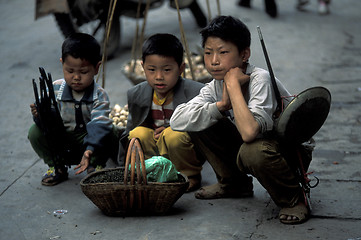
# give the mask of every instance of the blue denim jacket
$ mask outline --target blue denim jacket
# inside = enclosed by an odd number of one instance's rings
[[[73,97],[71,88],[66,83],[64,79],[60,79],[53,82],[55,95],[63,121],[65,127],[67,131],[77,131],[88,132],[84,139],[84,144],[87,150],[91,150],[94,152],[99,147],[103,147],[105,138],[112,130],[112,121],[109,117],[110,107],[109,97],[104,89],[94,82],[91,86],[86,89],[81,101],[76,101]]]

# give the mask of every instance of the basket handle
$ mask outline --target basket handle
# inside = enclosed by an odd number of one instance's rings
[[[135,138],[132,138],[128,147],[124,175],[124,185],[129,184],[127,179],[129,170],[129,164],[131,167],[131,176],[130,184],[133,185],[135,184],[134,180],[135,176],[135,164],[137,167],[137,184],[143,184],[147,185],[146,171],[145,167],[144,156],[140,143],[139,139]],[[138,192],[138,209],[147,208],[148,206],[148,195],[147,190],[139,188],[137,192]],[[129,200],[129,207],[133,210],[135,199],[135,192],[130,191]],[[142,165],[142,169],[140,172],[140,165]],[[125,200],[124,204],[127,205],[127,201]]]
[[[145,164],[144,155],[138,138],[132,138],[128,147],[126,158],[125,168],[124,175],[124,185],[128,184],[127,178],[129,170],[129,164],[131,167],[131,175],[130,184],[133,185],[135,184],[135,164],[137,167],[137,180],[138,184],[142,184],[142,183],[146,185],[147,183]],[[140,169],[140,164],[141,166],[141,172]]]

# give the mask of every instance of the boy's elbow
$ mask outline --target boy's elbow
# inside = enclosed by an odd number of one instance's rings
[[[249,129],[245,131],[241,134],[242,138],[242,139],[245,143],[249,143],[255,140],[258,135],[259,132],[259,128],[253,128]]]
[[[183,129],[179,126],[181,125],[176,121],[172,121],[171,119],[170,124],[170,126],[173,131],[180,131]]]
[[[243,134],[242,137],[243,142],[248,143],[249,143],[255,140],[256,138],[257,137],[253,135]]]
[[[183,119],[179,116],[181,116],[176,110],[172,115],[170,119],[170,128],[171,126],[172,130],[179,131],[183,128],[181,127],[183,124]]]

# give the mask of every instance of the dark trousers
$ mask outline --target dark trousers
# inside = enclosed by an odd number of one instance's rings
[[[63,146],[61,142],[55,145],[50,142],[51,140],[56,138],[58,136],[52,136],[52,138],[47,138],[36,124],[33,124],[30,128],[28,134],[28,138],[34,150],[41,159],[50,167],[61,167],[67,165],[75,165],[79,164],[82,158],[85,148],[83,144],[83,140],[87,133],[81,133],[67,132],[65,139],[63,143],[65,142],[68,147],[66,153],[61,150]],[[98,151],[93,154],[90,161],[90,165],[96,166],[99,165],[104,167],[108,159],[111,158],[116,159],[118,150],[118,143],[119,143],[117,130],[113,127],[113,131],[107,138],[105,147],[102,149],[98,149]]]
[[[247,177],[247,175],[239,170],[237,166],[236,161],[239,149],[243,142],[241,137],[235,125],[227,118],[224,118],[216,124],[203,131],[197,132],[188,132],[191,138],[197,153],[209,162],[215,173],[219,183],[226,184],[241,184]]]
[[[246,183],[247,174],[254,176],[267,191],[273,200],[278,206],[285,207],[291,207],[298,203],[302,195],[302,190],[300,186],[300,180],[296,173],[298,165],[298,155],[297,151],[299,151],[304,161],[306,171],[311,160],[311,154],[305,150],[301,145],[297,147],[281,144],[273,137],[268,137],[256,140],[250,143],[243,143],[242,139],[235,125],[226,118],[224,118],[215,125],[201,132],[197,132],[189,133],[197,151],[202,153],[204,158],[209,162],[216,174],[219,183],[226,184],[235,184],[240,186]]]

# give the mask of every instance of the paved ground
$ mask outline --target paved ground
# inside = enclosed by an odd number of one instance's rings
[[[331,15],[321,17],[317,13],[316,0],[310,2],[307,12],[299,12],[294,9],[295,1],[278,0],[280,16],[276,19],[269,18],[263,11],[263,1],[252,1],[253,9],[237,8],[235,0],[221,1],[221,14],[239,16],[249,27],[253,36],[251,62],[265,68],[265,62],[256,31],[256,26],[261,26],[275,75],[295,94],[312,86],[325,86],[332,92],[332,107],[327,121],[315,137],[317,144],[314,154],[314,159],[310,167],[320,179],[320,185],[311,192],[313,209],[312,218],[303,225],[289,226],[279,223],[277,216],[279,210],[262,187],[256,181],[254,197],[249,199],[227,199],[207,201],[196,200],[192,194],[185,194],[177,201],[169,215],[160,217],[138,217],[116,218],[104,216],[81,192],[79,182],[85,175],[75,176],[72,168],[70,172],[70,180],[55,187],[44,187],[39,183],[46,166],[33,152],[27,139],[27,131],[32,121],[28,105],[34,100],[30,79],[39,77],[37,67],[42,66],[56,78],[61,78],[60,47],[63,40],[51,16],[34,21],[34,1],[11,0],[0,0],[0,38],[1,48],[0,69],[1,73],[0,134],[0,239],[212,239],[361,239],[361,209],[359,204],[361,197],[360,130],[361,114],[361,33],[359,25],[361,20],[361,2],[354,0],[333,0],[331,7]],[[126,101],[125,91],[133,85],[120,71],[129,58],[135,25],[134,19],[123,19],[121,46],[115,58],[106,64],[106,87],[113,104],[117,103],[124,105]],[[162,8],[150,12],[146,33],[167,32],[180,36],[176,12],[165,4]],[[182,16],[189,47],[194,51],[200,42],[199,31],[192,16],[184,10]],[[203,185],[214,183],[215,179],[210,166],[205,164]],[[53,216],[52,211],[63,208],[69,212],[60,218]],[[210,1],[212,15],[216,15],[216,1]],[[205,0],[199,0],[203,9],[207,9]]]

